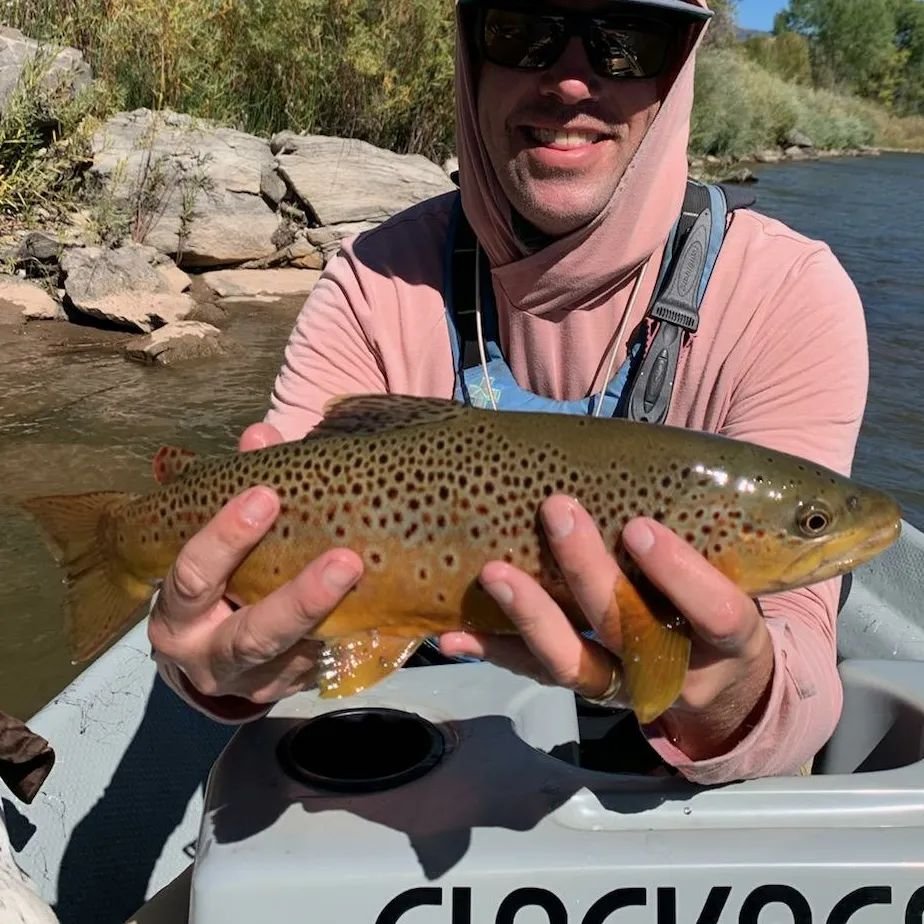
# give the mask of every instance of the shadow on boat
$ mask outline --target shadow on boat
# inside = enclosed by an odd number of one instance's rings
[[[588,790],[590,798],[609,807],[618,802],[621,813],[644,813],[670,800],[687,798],[692,787],[683,781],[626,774],[626,793],[614,792],[613,774],[591,773],[575,763],[575,743],[567,741],[543,754],[516,735],[510,716],[489,715],[434,725],[441,742],[438,755],[427,754],[428,744],[416,743],[405,768],[412,771],[415,762],[425,765],[417,776],[403,777],[399,766],[401,743],[390,730],[390,747],[376,750],[368,727],[356,733],[359,746],[354,753],[340,753],[335,768],[326,755],[298,745],[298,733],[311,724],[271,717],[248,730],[246,745],[238,751],[234,743],[222,760],[232,766],[235,785],[257,773],[267,779],[266,751],[275,752],[281,773],[270,771],[273,783],[259,788],[259,798],[245,801],[217,791],[212,793],[211,833],[219,846],[241,843],[269,829],[294,804],[311,814],[342,812],[405,835],[425,875],[431,881],[448,873],[466,856],[475,829],[504,829],[517,832],[531,831],[581,790]],[[397,780],[399,785],[374,789],[376,780]],[[517,798],[511,800],[509,780],[516,780]],[[333,787],[320,785],[316,779],[335,779]],[[594,777],[600,780],[599,792],[593,783]],[[484,785],[494,778],[500,785]],[[248,768],[249,759],[260,763]]]

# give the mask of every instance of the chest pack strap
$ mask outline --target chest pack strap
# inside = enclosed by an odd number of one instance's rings
[[[460,343],[462,368],[467,369],[479,365],[480,359],[477,335],[475,277],[475,264],[477,257],[476,238],[460,206],[456,211],[457,219],[454,231],[454,238],[450,270],[452,274],[451,303],[448,307],[455,323]]]
[[[628,397],[622,404],[629,419],[660,423],[666,418],[673,390],[680,353],[685,339],[698,330],[700,306],[725,236],[727,212],[754,205],[755,197],[741,188],[702,184],[691,180],[688,184],[681,213],[669,237],[654,297],[647,313],[651,342],[641,353],[628,389]],[[463,369],[471,368],[480,362],[475,311],[475,282],[476,238],[459,207],[453,233],[453,245],[449,270],[451,274],[451,303],[448,307],[458,332]]]

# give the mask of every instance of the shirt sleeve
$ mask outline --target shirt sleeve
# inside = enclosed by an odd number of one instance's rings
[[[345,394],[380,393],[387,391],[386,376],[380,359],[367,331],[373,315],[372,294],[365,290],[355,270],[353,249],[348,243],[330,263],[303,306],[285,349],[282,366],[277,376],[266,421],[276,427],[287,440],[300,439],[324,417],[324,406],[329,400]]]
[[[862,305],[855,286],[829,249],[820,245],[794,266],[768,301],[769,308],[737,361],[740,368],[722,433],[804,457],[849,476],[866,401],[869,374],[866,329]],[[774,667],[766,706],[755,727],[730,753],[695,762],[673,745],[657,723],[643,729],[658,754],[690,781],[708,784],[765,776],[798,774],[832,735],[842,709],[842,688],[837,668],[836,623],[841,578],[760,599],[774,651]]]

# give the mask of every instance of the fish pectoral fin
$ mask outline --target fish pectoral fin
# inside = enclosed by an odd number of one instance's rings
[[[674,703],[682,690],[688,668],[691,646],[689,625],[663,595],[649,585],[641,592],[629,579],[622,579],[616,589],[616,600],[620,616],[624,681],[632,708],[642,725],[652,722]]]
[[[173,446],[162,446],[154,456],[152,462],[152,469],[154,478],[157,483],[163,485],[170,484],[181,476],[197,459],[197,454],[190,450]]]
[[[328,436],[341,436],[347,434],[373,434],[379,432],[410,428],[456,420],[472,410],[451,399],[425,398],[394,394],[362,394],[336,397],[325,403],[323,418],[308,435],[307,439]]]
[[[339,698],[352,695],[374,685],[401,667],[423,642],[425,637],[388,636],[375,631],[340,637],[327,641],[319,661],[319,675],[318,684],[321,698]]]
[[[36,519],[66,576],[69,631],[73,660],[77,663],[90,659],[126,630],[134,621],[135,610],[153,594],[153,586],[138,579],[127,571],[111,545],[106,527],[108,518],[117,515],[118,509],[133,500],[135,496],[113,492],[102,492],[78,495],[36,497],[21,502],[21,506]]]

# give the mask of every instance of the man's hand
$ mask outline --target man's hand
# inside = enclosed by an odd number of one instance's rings
[[[314,685],[316,657],[321,646],[305,637],[342,599],[362,574],[362,559],[349,549],[332,549],[309,564],[298,576],[256,604],[237,608],[226,595],[227,584],[235,569],[269,529],[280,511],[279,497],[272,488],[256,486],[235,497],[185,545],[165,579],[150,616],[148,634],[158,656],[177,665],[196,692],[208,697],[232,696],[246,700],[236,712],[248,712],[248,704],[268,704]],[[242,452],[283,442],[280,433],[267,424],[256,424],[245,431],[239,444]]]
[[[660,589],[687,619],[693,631],[690,666],[680,698],[658,721],[663,730],[690,759],[700,760],[728,753],[758,721],[773,671],[773,653],[769,633],[757,605],[679,536],[653,520],[637,518],[625,526],[622,544],[651,582]],[[597,697],[608,687],[620,648],[619,622],[612,595],[621,571],[588,513],[573,499],[556,495],[544,502],[541,513],[548,540],[573,595],[597,634],[598,642],[583,637],[572,626],[560,608],[534,580],[515,567],[499,561],[489,562],[481,571],[480,582],[520,630],[521,637],[445,633],[440,640],[444,654],[481,657],[544,682],[564,686],[584,696]]]

